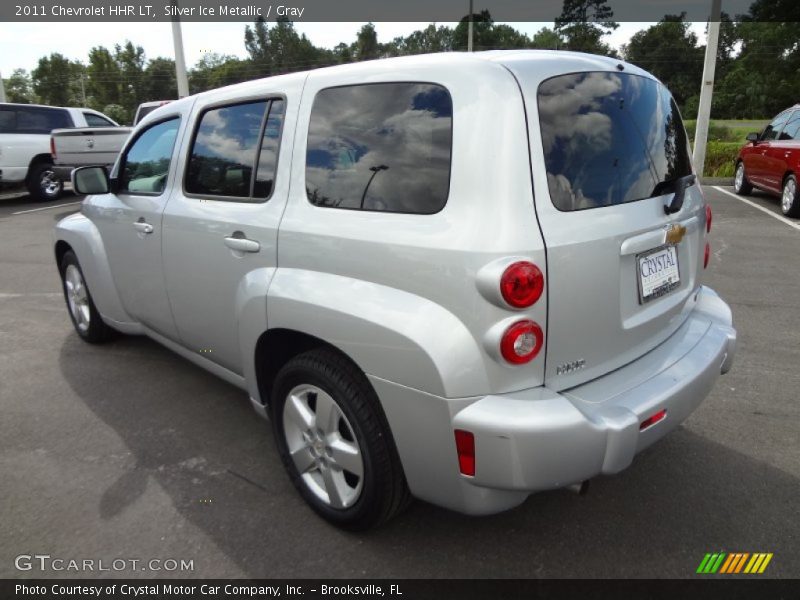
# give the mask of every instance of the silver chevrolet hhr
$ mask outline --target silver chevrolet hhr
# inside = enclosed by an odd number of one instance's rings
[[[689,416],[733,362],[736,338],[730,308],[701,281],[708,262],[711,214],[692,169],[684,127],[674,100],[658,80],[630,63],[585,54],[545,51],[510,51],[473,54],[441,54],[365,62],[263,79],[188,97],[156,109],[137,126],[111,173],[93,166],[73,172],[74,187],[87,195],[80,212],[57,223],[54,250],[72,323],[86,342],[103,342],[114,332],[146,335],[247,392],[256,410],[271,420],[277,446],[293,484],[316,512],[338,525],[356,529],[378,525],[402,509],[412,496],[468,514],[489,514],[515,507],[534,491],[579,485],[598,474],[614,474]]]

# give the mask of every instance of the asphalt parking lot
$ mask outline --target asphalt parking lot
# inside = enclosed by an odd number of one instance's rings
[[[122,337],[104,346],[88,346],[74,333],[65,309],[51,248],[53,222],[79,208],[71,195],[49,205],[19,199],[0,203],[0,577],[81,576],[73,572],[16,571],[13,558],[21,554],[44,554],[69,559],[193,559],[194,572],[122,572],[105,576],[284,577],[691,577],[706,552],[770,552],[775,554],[764,576],[800,578],[800,405],[797,391],[800,387],[800,221],[783,222],[765,213],[779,214],[776,200],[757,194],[750,200],[764,211],[708,186],[704,191],[713,208],[712,259],[706,279],[732,306],[740,339],[735,366],[685,425],[644,453],[623,474],[594,480],[586,497],[562,490],[532,496],[519,508],[493,517],[469,518],[419,502],[385,528],[365,534],[343,533],[317,518],[300,499],[282,470],[268,424],[255,415],[245,394],[145,338]]]

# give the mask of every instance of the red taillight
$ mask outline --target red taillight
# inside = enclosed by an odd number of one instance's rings
[[[50,150],[52,158],[55,160],[56,156],[56,151],[54,138],[51,135],[50,142]]]
[[[511,264],[506,268],[501,277],[500,286],[502,296],[509,305],[516,308],[525,308],[534,304],[541,296],[544,285],[544,279],[541,270],[533,263],[522,261]]]
[[[643,421],[640,425],[640,431],[641,431],[655,424],[664,419],[667,413],[666,409],[662,409],[653,415]]]
[[[704,255],[704,269],[707,268],[709,262],[710,256],[710,244],[707,242],[705,246]]]
[[[710,233],[712,222],[712,211],[710,205],[706,205],[705,209],[706,219],[706,229],[707,233]]]
[[[473,433],[463,430],[454,430],[460,472],[465,475],[471,476],[475,476],[475,445]]]
[[[524,320],[511,325],[505,332],[502,337],[500,347],[503,358],[513,364],[522,364],[530,361],[537,356],[543,344],[543,333],[541,327],[535,322],[528,320]]]

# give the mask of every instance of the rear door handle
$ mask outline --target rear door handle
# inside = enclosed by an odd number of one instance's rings
[[[149,234],[153,233],[153,226],[147,223],[142,220],[136,222],[134,222],[133,225],[137,232],[145,234]]]
[[[260,245],[258,241],[236,236],[224,237],[224,242],[226,246],[233,250],[241,252],[255,253],[260,251]]]

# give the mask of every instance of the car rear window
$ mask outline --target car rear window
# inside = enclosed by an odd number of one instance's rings
[[[661,184],[689,175],[692,171],[687,137],[677,106],[666,88],[655,80],[631,74],[603,72],[585,72],[558,76],[544,81],[538,89],[538,103],[546,172],[551,199],[556,208],[565,212],[622,204],[659,195]]]
[[[6,107],[0,108],[0,133],[41,134],[49,134],[53,129],[70,128],[74,125],[66,110],[55,108],[27,106],[25,107]]]
[[[309,201],[316,206],[349,209],[401,213],[430,214],[440,211],[446,203],[449,189],[452,131],[452,101],[449,93],[443,86],[427,83],[379,83],[322,89],[315,98],[311,112],[306,161],[306,190]]]

